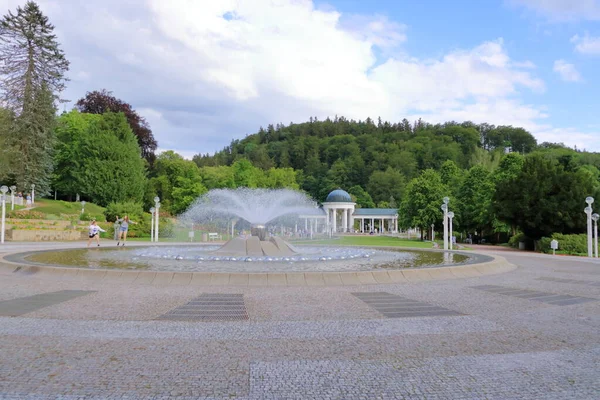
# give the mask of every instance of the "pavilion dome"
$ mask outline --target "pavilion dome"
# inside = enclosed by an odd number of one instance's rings
[[[331,192],[327,197],[325,202],[341,202],[352,203],[352,199],[350,195],[345,191],[341,189],[336,189]]]

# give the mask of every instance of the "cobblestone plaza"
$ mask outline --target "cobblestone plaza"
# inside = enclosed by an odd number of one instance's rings
[[[0,398],[7,399],[320,399],[600,399],[600,264],[597,260],[504,251],[496,253],[488,250],[489,255],[499,254],[518,268],[499,274],[397,283],[313,286],[245,287],[230,285],[164,285],[140,282],[96,280],[93,276],[62,278],[15,272],[15,267],[0,267]],[[61,246],[16,244],[4,246],[0,251],[10,252]]]

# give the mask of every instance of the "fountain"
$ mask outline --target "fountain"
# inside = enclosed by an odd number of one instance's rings
[[[334,246],[317,246],[303,245],[300,250],[274,234],[274,228],[283,226],[294,227],[300,215],[315,215],[317,204],[304,193],[287,189],[244,189],[215,189],[198,198],[179,219],[180,223],[199,225],[205,230],[221,232],[238,229],[250,230],[251,235],[238,235],[222,246],[207,244],[202,245],[144,246],[127,248],[75,249],[16,255],[17,259],[36,265],[42,265],[184,272],[225,273],[243,272],[247,273],[282,272],[352,272],[460,264],[473,257],[459,254],[388,248],[370,248]]]
[[[190,207],[180,218],[182,222],[202,225],[227,223],[235,218],[241,219],[250,224],[251,237],[234,237],[214,253],[219,255],[245,257],[282,257],[295,255],[299,253],[295,248],[281,238],[274,236],[267,238],[268,232],[267,225],[277,220],[293,218],[300,214],[313,212],[318,205],[306,195],[300,192],[288,189],[257,189],[239,188],[237,189],[220,189],[212,190],[195,201]]]

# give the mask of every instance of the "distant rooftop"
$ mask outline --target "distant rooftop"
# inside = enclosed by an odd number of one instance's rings
[[[398,215],[398,209],[384,208],[359,208],[354,210],[353,216],[390,216],[390,217]]]

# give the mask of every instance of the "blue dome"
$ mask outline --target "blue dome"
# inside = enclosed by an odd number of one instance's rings
[[[351,196],[345,191],[341,189],[337,189],[333,191],[327,196],[325,203],[326,202],[352,202]]]

